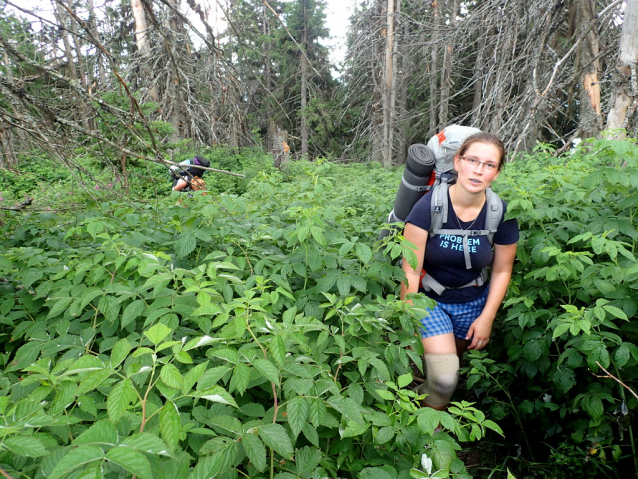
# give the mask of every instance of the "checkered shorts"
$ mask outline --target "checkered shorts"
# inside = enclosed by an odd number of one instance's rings
[[[470,302],[462,303],[447,303],[437,302],[437,305],[432,309],[428,309],[429,315],[421,319],[421,334],[422,338],[426,338],[453,332],[455,337],[465,339],[467,332],[474,321],[482,312],[486,303],[489,290],[487,287],[483,294],[478,298]]]

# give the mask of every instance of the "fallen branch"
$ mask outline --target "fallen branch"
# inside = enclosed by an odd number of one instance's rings
[[[601,375],[597,375],[592,372],[596,377],[601,378],[611,378],[613,379],[620,384],[629,391],[632,395],[638,399],[638,394],[635,392],[629,387],[617,378],[606,370],[597,360],[596,363],[607,375],[605,376]]]

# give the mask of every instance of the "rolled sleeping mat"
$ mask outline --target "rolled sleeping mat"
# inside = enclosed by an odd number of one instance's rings
[[[435,166],[435,158],[434,154],[426,145],[420,144],[413,144],[408,149],[406,164],[402,176],[402,180],[397,193],[393,210],[391,211],[387,223],[404,222],[413,207],[416,203],[423,195],[427,188],[430,179],[431,173]],[[390,230],[382,230],[378,238],[381,239],[389,235]]]
[[[395,217],[402,222],[406,219],[412,208],[423,195],[427,188],[430,178],[431,173],[435,165],[435,157],[433,152],[426,146],[422,144],[414,144],[409,147],[406,163],[395,201],[393,212]]]

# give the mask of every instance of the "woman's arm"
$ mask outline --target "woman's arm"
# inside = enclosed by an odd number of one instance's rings
[[[428,235],[428,231],[418,227],[410,223],[406,223],[403,236],[408,241],[414,244],[416,248],[414,249],[417,259],[417,266],[414,270],[404,256],[402,263],[402,267],[406,275],[406,279],[401,285],[401,290],[400,295],[401,299],[405,299],[406,295],[410,293],[417,293],[419,288],[420,280],[420,275],[423,268],[423,262]]]
[[[172,191],[180,191],[188,185],[188,182],[182,178],[183,179],[179,179],[172,189],[174,190]]]
[[[500,245],[496,244],[494,247],[494,258],[488,296],[486,304],[481,314],[473,323],[467,333],[466,340],[473,340],[467,349],[472,349],[481,350],[486,346],[491,334],[492,325],[499,307],[501,305],[511,278],[513,266],[516,255],[517,243],[509,245]]]

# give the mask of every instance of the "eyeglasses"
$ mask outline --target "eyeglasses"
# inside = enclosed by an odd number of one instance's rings
[[[465,161],[474,166],[476,166],[483,165],[486,169],[490,171],[494,171],[498,170],[499,166],[497,163],[489,162],[482,162],[477,159],[478,158],[471,157],[467,157],[461,156],[460,158]]]

